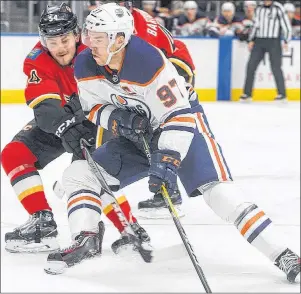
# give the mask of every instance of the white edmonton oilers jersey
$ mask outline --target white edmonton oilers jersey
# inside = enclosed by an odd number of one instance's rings
[[[87,49],[77,56],[74,67],[75,71],[75,77],[77,81],[80,99],[83,109],[88,119],[94,123],[108,129],[109,116],[114,109],[119,108],[134,112],[147,117],[150,121],[153,129],[161,127],[163,131],[160,136],[158,144],[158,149],[170,149],[180,152],[182,160],[186,155],[188,150],[196,128],[195,117],[191,112],[191,108],[188,98],[189,94],[185,86],[185,81],[183,77],[179,76],[175,68],[165,57],[162,52],[138,37],[133,36],[126,49],[121,70],[118,72],[119,82],[113,81],[114,76],[108,67],[98,66],[94,60],[90,49]]]

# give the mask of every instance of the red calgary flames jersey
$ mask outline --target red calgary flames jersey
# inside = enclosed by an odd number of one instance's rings
[[[47,50],[44,49],[40,42],[38,42],[25,59],[23,70],[28,77],[25,92],[26,103],[29,107],[33,108],[46,99],[58,99],[62,101],[62,107],[71,95],[71,94],[77,92],[77,84],[74,78],[74,71],[73,66],[74,58],[71,65],[67,66],[60,66],[50,55]],[[86,46],[80,43],[77,48],[77,54],[86,48]]]
[[[188,71],[190,76],[194,74],[195,67],[192,59],[188,50],[186,46],[182,41],[178,40],[174,40],[170,32],[165,28],[157,23],[157,22],[154,18],[144,11],[140,10],[134,7],[132,13],[134,19],[135,29],[135,34],[149,43],[164,51],[167,57],[171,58],[171,62],[175,63],[186,71]]]
[[[132,13],[134,20],[135,30],[135,34],[139,37],[158,48],[165,51],[165,54],[170,55],[174,52],[175,48],[174,42],[172,36],[168,30],[158,24],[156,20],[150,15],[144,11],[133,7]]]

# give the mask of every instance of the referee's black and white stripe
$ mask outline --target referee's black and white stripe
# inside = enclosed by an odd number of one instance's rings
[[[268,7],[262,3],[257,6],[255,13],[255,23],[249,37],[249,41],[253,41],[256,38],[280,38],[283,34],[284,41],[287,42],[291,40],[292,34],[292,28],[288,18],[284,10],[283,5],[278,2],[273,1],[272,5]]]

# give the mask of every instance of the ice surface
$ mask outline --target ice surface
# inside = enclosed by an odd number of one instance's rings
[[[274,222],[279,236],[279,242],[284,242],[293,250],[300,253],[300,104],[291,102],[287,104],[267,103],[208,103],[204,105],[211,127],[222,148],[233,175],[250,199],[262,207]],[[149,264],[142,263],[140,259],[131,260],[114,256],[110,249],[110,245],[118,236],[116,230],[105,219],[106,227],[103,256],[70,269],[62,276],[48,276],[43,270],[47,254],[9,254],[4,249],[4,233],[27,220],[27,215],[14,194],[7,177],[1,168],[1,277],[2,283],[1,291],[6,292],[154,292],[204,292],[201,284],[188,257],[180,257],[174,260]],[[183,209],[187,215],[181,220],[195,249],[213,292],[300,292],[300,285],[291,285],[287,283],[284,275],[263,256],[243,239],[234,227],[223,222],[208,208],[201,197],[190,199],[184,197]],[[59,226],[60,242],[66,246],[71,239],[67,224],[66,203],[56,197],[52,191],[52,186],[55,180],[60,179],[63,169],[69,165],[71,157],[65,154],[47,166],[41,173],[48,199],[52,207]],[[1,150],[12,138],[32,117],[32,110],[22,105],[1,105]],[[158,249],[181,244],[181,240],[171,220],[141,220],[140,222],[148,231],[152,239],[153,246]],[[129,187],[127,194],[135,212],[137,202],[150,196],[146,189],[146,182],[142,181],[135,186]]]

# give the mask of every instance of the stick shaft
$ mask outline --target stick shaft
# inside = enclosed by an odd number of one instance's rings
[[[166,185],[162,185],[161,190],[166,206],[167,206],[182,240],[195,269],[200,280],[207,294],[208,293],[212,293],[206,278],[197,258],[195,254],[192,246],[180,221],[177,213],[171,200],[168,192],[165,186]],[[143,142],[145,153],[149,161],[149,165],[151,162],[151,154],[149,146],[143,135],[141,135]]]

